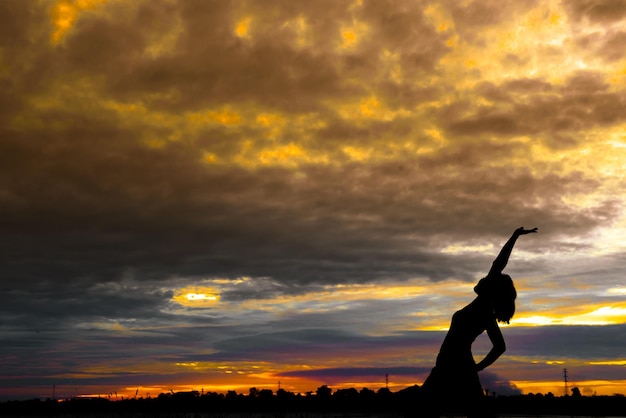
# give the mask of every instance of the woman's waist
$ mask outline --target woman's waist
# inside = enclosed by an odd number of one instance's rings
[[[437,358],[437,363],[443,362],[450,363],[466,364],[469,363],[474,364],[474,359],[471,350],[471,346],[464,347],[462,346],[449,346],[451,347],[442,346],[442,347]]]

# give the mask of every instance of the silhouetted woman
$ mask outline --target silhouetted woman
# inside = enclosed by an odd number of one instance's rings
[[[537,227],[529,230],[522,228],[517,229],[503,247],[494,262],[487,276],[480,280],[474,288],[477,297],[468,305],[453,315],[449,330],[443,342],[434,367],[421,388],[422,402],[427,403],[430,416],[437,416],[444,404],[446,409],[463,410],[470,417],[476,416],[483,417],[487,416],[483,409],[484,395],[477,373],[494,363],[506,350],[504,339],[497,322],[509,323],[515,311],[516,291],[511,277],[502,273],[506,265],[517,238],[522,235],[537,232]],[[475,363],[471,350],[472,342],[486,330],[492,345],[491,350],[479,363]]]

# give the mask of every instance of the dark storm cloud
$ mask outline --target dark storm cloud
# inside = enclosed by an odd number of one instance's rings
[[[371,41],[372,49],[365,52],[363,59],[374,58],[374,54],[381,45],[391,45],[401,51],[401,61],[414,71],[410,76],[418,76],[425,70],[432,70],[438,61],[449,49],[445,43],[446,39],[444,34],[438,34],[433,27],[427,24],[424,20],[422,12],[427,4],[420,2],[403,3],[393,1],[391,5],[379,2],[366,2],[364,6],[363,16],[367,22],[372,22],[374,26]]]
[[[502,237],[503,225],[546,218],[556,230],[588,229],[615,212],[608,201],[590,213],[575,212],[558,201],[559,193],[592,189],[596,184],[580,175],[535,177],[528,172],[503,170],[497,175],[477,168],[485,158],[498,159],[516,152],[515,147],[494,144],[464,145],[427,157],[370,166],[353,165],[342,168],[302,168],[305,178],[299,181],[287,170],[278,168],[253,171],[200,165],[197,154],[183,143],[173,143],[160,150],[150,150],[137,143],[138,126],[121,124],[118,114],[93,107],[86,100],[64,109],[40,110],[33,115],[36,121],[27,131],[4,127],[1,163],[11,174],[2,183],[3,258],[8,276],[27,287],[44,277],[89,283],[103,279],[116,280],[131,271],[137,280],[164,279],[177,275],[197,275],[273,277],[285,283],[331,282],[422,275],[436,280],[452,277],[471,278],[462,266],[452,268],[436,247],[468,234]],[[263,101],[275,84],[291,78],[273,71],[285,60],[284,53],[294,54],[293,47],[277,33],[273,20],[287,20],[307,11],[276,8],[281,13],[260,20],[257,36],[247,47],[232,32],[237,14],[223,3],[183,3],[180,9],[170,10],[174,5],[149,2],[138,6],[126,20],[108,19],[89,14],[78,20],[53,58],[44,41],[29,50],[37,59],[55,61],[41,77],[60,76],[67,67],[84,74],[103,74],[113,87],[113,94],[132,94],[137,87],[147,92],[166,91],[169,84],[190,88],[178,95],[195,103],[194,94],[219,102],[226,97],[237,99],[234,88],[245,91],[246,99]],[[460,133],[503,133],[550,130],[548,119],[569,100],[570,114],[561,119],[573,120],[578,116],[609,123],[620,120],[617,111],[623,100],[589,75],[582,75],[568,84],[572,93],[562,101],[543,103],[539,101],[519,104],[516,115],[480,113],[469,120],[448,117],[451,130]],[[417,30],[392,8],[383,13],[375,3],[362,11],[378,41],[410,41],[419,35],[420,45],[437,45],[438,35],[417,19]],[[147,15],[166,20],[177,14],[187,24],[174,56],[136,59],[158,25],[141,34],[136,29]],[[353,138],[363,144],[381,142],[380,137],[412,134],[411,121],[375,122],[363,128],[337,121],[319,134],[328,140]],[[302,77],[273,94],[306,95],[307,89],[319,84]],[[319,95],[343,95],[336,70],[328,70],[333,83],[320,83],[328,88]],[[545,82],[523,80],[504,88],[545,91]],[[292,70],[325,74],[324,68],[305,61],[295,62]],[[544,208],[524,204],[522,199],[555,196]],[[220,131],[212,132],[206,143],[239,141]],[[340,30],[335,27],[313,32],[324,46],[331,42],[328,33]],[[14,38],[25,39],[31,25],[13,27]],[[456,232],[448,238],[429,238],[445,228]],[[351,53],[366,56],[377,42]],[[590,106],[575,110],[576,97]],[[375,71],[355,62],[354,71]],[[411,50],[404,59],[413,59],[422,52]],[[209,65],[200,65],[210,56],[220,56]],[[284,49],[280,52],[263,47],[270,43]],[[336,13],[316,5],[315,13]],[[501,225],[489,226],[490,219],[501,219]],[[526,122],[544,114],[534,125]],[[324,150],[324,140],[313,146]],[[382,90],[396,95],[382,83]]]
[[[236,36],[234,30],[237,21],[247,16],[223,2],[182,2],[177,14],[183,22],[184,30],[173,53],[152,59],[133,60],[124,73],[125,77],[109,77],[115,95],[120,98],[132,97],[138,94],[165,92],[172,88],[180,94],[181,99],[168,103],[179,108],[257,100],[286,109],[309,109],[319,97],[328,94],[332,91],[348,93],[339,82],[335,69],[326,59],[305,52],[299,53],[293,50],[291,43],[293,36],[281,25],[288,19],[297,17],[297,9],[291,13],[280,7],[260,8],[254,12],[255,19],[250,30],[254,30],[255,40],[249,42]],[[321,26],[314,33],[323,37],[336,32],[339,28]],[[330,13],[338,9],[330,3],[323,9]],[[333,25],[331,19],[319,19],[320,25]],[[290,92],[289,100],[279,92]],[[142,13],[138,12],[135,18],[143,20]],[[142,7],[155,8],[150,3]]]
[[[465,268],[453,269],[433,244],[449,243],[462,237],[480,235],[503,238],[503,231],[519,223],[543,219],[556,230],[588,229],[615,213],[610,202],[600,202],[595,210],[579,213],[560,203],[559,194],[592,190],[597,184],[580,174],[535,177],[529,171],[500,169],[498,175],[478,168],[487,157],[496,160],[523,152],[521,148],[496,144],[465,145],[444,150],[436,155],[366,166],[354,163],[340,168],[303,167],[298,175],[281,168],[250,170],[202,165],[185,144],[172,143],[164,149],[150,150],[132,140],[133,131],[118,124],[118,117],[112,112],[86,113],[71,110],[39,112],[38,118],[53,129],[32,127],[27,133],[5,128],[0,160],[11,174],[2,180],[3,259],[6,273],[16,281],[10,286],[28,286],[42,278],[90,281],[118,279],[130,271],[137,280],[164,279],[176,275],[197,275],[273,277],[285,283],[329,282],[423,275],[430,278],[471,277],[460,272]],[[345,125],[344,132],[333,128],[337,137],[375,138],[399,130],[398,124],[382,123],[365,131]],[[576,83],[582,93],[603,87],[594,77],[583,77]],[[543,84],[531,81],[516,88],[544,89]],[[445,229],[455,231],[452,237],[431,239]],[[536,197],[550,202],[541,208],[531,203]],[[492,225],[491,219],[501,219],[501,225]]]
[[[336,118],[331,118],[327,126],[320,130],[316,134],[314,147],[320,150],[326,150],[331,151],[336,148],[337,141],[347,144],[354,144],[360,146],[385,146],[386,143],[385,138],[391,136],[404,137],[411,136],[418,137],[424,135],[416,129],[414,120],[407,118],[398,118],[391,121],[375,121],[369,122],[356,126],[353,122]]]
[[[573,133],[596,126],[611,126],[624,120],[624,114],[621,110],[625,107],[626,97],[622,91],[610,92],[601,74],[589,71],[581,71],[570,76],[563,87],[552,86],[541,80],[523,79],[504,82],[500,87],[490,83],[481,85],[478,90],[488,99],[511,105],[512,109],[504,111],[497,107],[478,107],[472,116],[454,117],[457,112],[467,113],[467,109],[460,108],[458,104],[442,112],[442,121],[453,134],[466,136],[479,135],[496,135],[501,138],[521,135],[538,136],[548,145],[559,148],[562,144],[560,140],[563,135],[569,139],[569,147],[583,140],[583,137],[574,137]],[[520,101],[519,93],[524,93]]]
[[[626,17],[626,1],[622,0],[572,0],[562,4],[573,19],[578,20],[588,19],[595,23],[612,23],[620,20]]]
[[[626,54],[621,46],[626,43],[626,31],[618,31],[610,34],[610,35],[602,47],[601,54],[605,56],[608,61],[615,61],[624,58],[625,54]]]
[[[626,32],[617,30],[614,30],[607,33],[593,33],[581,36],[576,39],[576,43],[581,47],[594,52],[596,56],[610,63],[617,61],[623,58],[625,53],[622,47],[626,41]]]
[[[489,26],[496,25],[510,19],[511,16],[531,9],[536,5],[537,1],[519,2],[512,0],[501,1],[493,0],[475,1],[466,2],[446,1],[456,26],[464,36],[472,39],[472,33],[476,33],[477,29],[484,26]]]
[[[360,236],[345,235],[339,226],[355,207],[341,195],[350,185],[334,190],[321,190],[333,179],[320,173],[322,185],[304,188],[306,192],[324,191],[316,201],[295,204],[305,196],[284,179],[287,173],[281,169],[250,173],[236,169],[218,169],[210,173],[198,163],[196,154],[175,143],[165,151],[147,150],[137,142],[138,126],[127,128],[113,111],[104,112],[84,97],[61,109],[30,110],[33,121],[28,129],[4,127],[1,162],[10,174],[2,183],[4,258],[7,275],[28,287],[41,278],[79,280],[86,284],[103,279],[117,279],[130,270],[140,280],[156,276],[211,274],[230,276],[278,276],[291,279],[302,271],[310,271],[299,280],[327,281],[327,275],[354,277],[353,266],[362,256],[362,250],[370,253],[383,245],[364,244]],[[317,99],[312,90],[328,96],[344,95],[332,58],[312,58],[315,51],[296,53],[274,21],[295,17],[308,11],[279,8],[259,9],[254,42],[247,44],[234,35],[233,27],[240,15],[224,3],[184,2],[179,10],[171,4],[149,2],[133,7],[114,5],[128,12],[125,20],[87,13],[79,18],[54,53],[43,29],[35,33],[37,41],[25,49],[8,49],[32,67],[9,80],[16,90],[27,91],[46,82],[71,81],[65,76],[71,68],[72,79],[97,77],[107,83],[113,95],[162,92],[172,86],[181,87],[175,106],[196,107],[201,97],[216,103],[238,100],[241,91],[245,100],[261,100],[288,91],[289,97]],[[404,14],[376,9],[361,12],[374,19],[372,32],[379,38],[397,41],[439,37],[421,21],[409,22]],[[174,53],[152,59],[141,54],[155,32],[164,31],[175,23],[173,16],[182,18],[184,29]],[[44,10],[8,3],[12,11],[29,15],[24,26],[8,25],[11,36],[24,44],[47,16]],[[340,27],[323,27],[310,30],[323,51],[335,39]],[[342,59],[356,73],[375,70],[365,58],[372,49]],[[411,50],[404,59],[420,61],[420,56],[436,59],[433,42],[423,42],[424,50]],[[382,124],[372,136],[399,130],[398,125]],[[372,277],[391,273],[392,266],[373,267]],[[302,222],[299,210],[315,210],[311,221]],[[334,15],[338,7],[320,7],[313,12]],[[337,19],[314,19],[316,25],[336,25]],[[306,252],[324,247],[321,259]],[[355,209],[367,213],[378,206],[375,202],[364,202],[372,208]],[[284,81],[295,79],[281,70],[298,75],[288,89]],[[350,250],[346,254],[331,249],[336,245]],[[220,139],[220,132],[210,138],[213,144]],[[292,255],[283,256],[286,244]],[[291,62],[286,69],[276,63]],[[340,208],[331,199],[341,198]],[[354,133],[363,139],[364,131]],[[144,21],[157,22],[146,26]]]
[[[28,285],[5,284],[6,288],[1,296],[3,317],[8,321],[4,324],[8,329],[24,331],[53,331],[59,335],[66,329],[68,333],[75,332],[78,336],[85,328],[90,328],[90,323],[97,323],[101,326],[120,324],[134,328],[150,327],[157,323],[163,325],[185,322],[193,323],[195,319],[204,324],[214,323],[216,319],[220,317],[219,313],[203,310],[201,319],[172,312],[176,306],[171,300],[173,292],[151,284],[127,279],[100,283],[94,278],[79,278],[68,282],[48,276],[46,281],[32,282]]]
[[[369,78],[384,91],[388,80],[380,74],[378,63],[382,48],[392,44],[400,55],[398,60],[414,70],[413,76],[432,69],[437,61],[447,50],[444,35],[438,34],[421,18],[423,5],[418,2],[412,3],[409,9],[392,7],[374,2],[355,9],[344,2],[283,3],[273,1],[270,6],[251,4],[243,11],[231,3],[187,1],[178,3],[144,2],[134,6],[112,5],[125,15],[124,19],[106,18],[94,13],[81,16],[56,52],[53,63],[47,68],[48,77],[61,76],[70,68],[74,75],[93,77],[102,76],[109,93],[121,100],[174,91],[177,97],[167,103],[154,98],[152,104],[157,108],[193,108],[230,103],[258,101],[265,105],[288,111],[320,109],[320,98],[355,97],[370,90],[345,81],[346,77]],[[367,31],[355,50],[340,52],[340,33],[356,19],[367,22]],[[182,26],[172,51],[155,57],[144,52],[162,34],[176,29],[177,25]],[[253,15],[250,24],[250,39],[237,37],[234,29],[237,22]],[[298,19],[306,21],[304,46],[297,46],[298,35],[291,24]],[[395,90],[394,96],[401,98],[409,93]]]
[[[154,318],[165,300],[171,299],[171,292],[165,292],[158,290],[151,290],[135,285],[126,285],[122,283],[88,284],[81,287],[80,282],[61,285],[61,289],[42,288],[30,287],[27,294],[24,290],[11,289],[5,292],[3,299],[4,308],[8,312],[13,312],[16,320],[21,322],[26,319],[22,315],[35,316],[43,326],[49,326],[52,317],[56,321],[63,321],[69,317],[76,318],[76,313],[80,311],[80,315],[83,319],[94,318],[107,318],[123,316],[127,316],[139,319],[149,317]]]
[[[612,213],[610,207],[576,214],[554,197],[555,190],[584,190],[595,185],[577,176],[536,178],[524,171],[501,170],[499,177],[476,169],[462,180],[452,173],[431,174],[429,166],[444,161],[454,163],[455,153],[436,161],[428,159],[366,167],[357,165],[329,170],[305,169],[305,179],[293,179],[286,170],[210,170],[161,153],[138,149],[124,158],[84,152],[77,167],[54,163],[55,154],[50,155],[45,173],[18,173],[18,185],[6,183],[6,188],[26,204],[2,207],[4,224],[3,257],[6,272],[17,281],[10,286],[29,286],[41,277],[88,282],[120,277],[129,270],[137,280],[166,278],[177,275],[195,275],[272,277],[287,283],[308,283],[423,275],[436,280],[461,274],[447,265],[447,258],[430,245],[448,243],[465,236],[494,237],[501,242],[509,233],[510,225],[548,219],[552,229],[573,230]],[[441,224],[453,229],[456,235],[434,240],[430,237],[441,233]],[[532,205],[533,195],[551,202],[542,209]],[[81,166],[89,161],[94,169],[85,172]],[[502,224],[494,225],[486,219],[500,219]],[[471,149],[462,156],[471,161]],[[40,150],[25,150],[35,156]]]

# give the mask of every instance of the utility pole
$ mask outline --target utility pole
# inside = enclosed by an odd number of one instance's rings
[[[385,377],[386,389],[388,389],[388,382],[389,384],[388,376],[390,375],[386,374]]]
[[[568,394],[568,381],[567,370],[565,367],[563,370],[564,388],[564,396],[567,396]]]

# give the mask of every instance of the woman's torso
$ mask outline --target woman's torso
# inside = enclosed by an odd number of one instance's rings
[[[444,364],[457,365],[474,363],[471,351],[472,344],[478,336],[484,332],[490,322],[495,320],[493,316],[493,311],[483,302],[476,298],[474,301],[453,315],[449,331],[443,342],[437,361],[437,366],[443,366]]]

